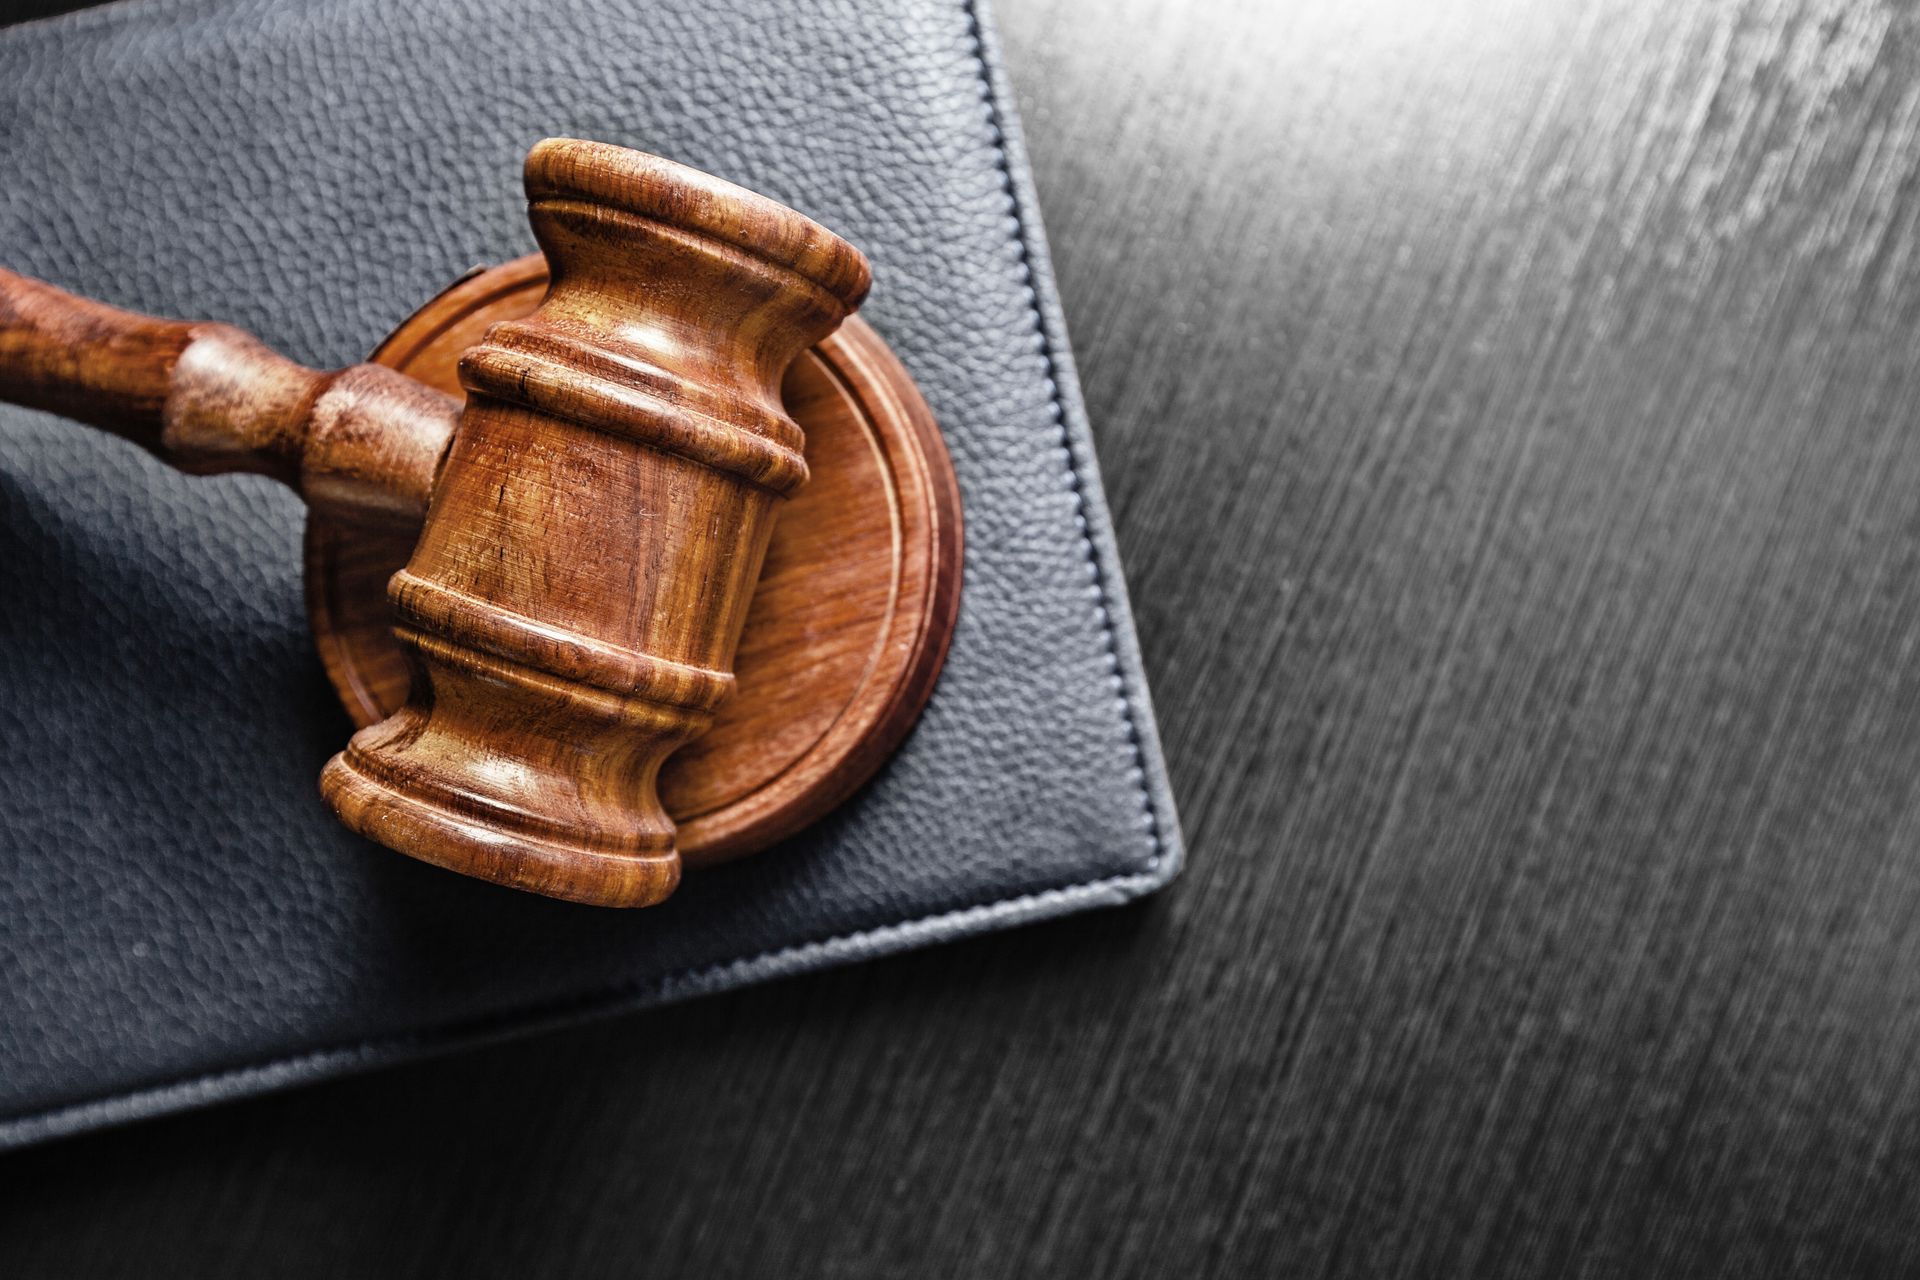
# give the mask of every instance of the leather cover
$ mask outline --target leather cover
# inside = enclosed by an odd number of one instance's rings
[[[1009,97],[986,20],[957,0],[324,0],[302,3],[133,0],[0,33],[0,263],[138,311],[232,320],[309,365],[348,364],[463,270],[531,250],[518,174],[526,148],[544,134],[592,137],[665,154],[771,194],[832,225],[871,255],[878,281],[865,312],[914,372],[947,433],[964,494],[968,539],[962,615],[942,682],[917,731],[875,783],[812,832],[749,862],[694,876],[664,908],[620,914],[519,895],[414,863],[349,835],[321,805],[315,776],[350,732],[309,646],[300,586],[301,505],[264,479],[181,477],[121,442],[36,414],[0,407],[0,1145],[10,1145],[305,1081],[591,1015],[640,1007],[1143,895],[1175,873],[1181,850],[1111,534]]]

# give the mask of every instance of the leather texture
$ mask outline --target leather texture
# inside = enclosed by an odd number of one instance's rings
[[[518,177],[526,148],[550,133],[602,139],[671,156],[783,199],[852,238],[874,261],[877,282],[865,313],[913,371],[946,431],[964,495],[968,542],[961,618],[942,682],[916,733],[876,781],[816,829],[757,859],[694,876],[664,908],[619,914],[516,894],[416,864],[349,835],[321,805],[315,776],[350,732],[311,650],[300,594],[301,505],[257,477],[183,478],[121,442],[41,415],[0,407],[0,1146],[15,1145],[622,1009],[635,1008],[1142,895],[1174,875],[1181,850],[1106,512],[1011,105],[986,18],[955,0],[542,0],[332,0],[295,4],[135,0],[0,33],[0,263],[138,311],[234,321],[309,365],[348,364],[455,276],[532,249]]]

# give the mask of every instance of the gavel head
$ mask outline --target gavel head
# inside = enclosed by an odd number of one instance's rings
[[[674,827],[656,795],[656,774],[667,755],[705,729],[732,686],[732,659],[770,534],[774,503],[805,480],[801,431],[781,407],[780,380],[790,361],[839,325],[861,302],[871,277],[862,255],[831,232],[777,203],[673,163],[608,145],[552,139],[533,148],[525,169],[531,221],[553,276],[544,304],[527,320],[498,324],[460,362],[469,399],[439,474],[420,542],[388,593],[414,675],[406,706],[360,734],[323,771],[322,792],[348,826],[407,855],[526,890],[603,905],[644,906],[668,897],[680,878]]]

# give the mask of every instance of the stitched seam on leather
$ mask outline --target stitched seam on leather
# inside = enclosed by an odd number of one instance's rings
[[[1007,137],[986,51],[986,35],[980,11],[983,0],[963,0],[988,123],[993,134],[996,162],[1014,222],[1013,241],[1018,250],[1020,274],[1031,310],[1033,331],[1039,339],[1051,414],[1066,463],[1062,472],[1074,497],[1075,513],[1097,600],[1097,612],[1109,668],[1119,696],[1115,699],[1132,755],[1132,767],[1148,829],[1146,838],[1152,851],[1145,865],[1149,874],[1160,869],[1165,842],[1158,813],[1146,781],[1146,758],[1132,693],[1127,684],[1126,664],[1121,661],[1113,622],[1112,601],[1107,579],[1090,531],[1083,480],[1077,466],[1062,393],[1054,339],[1039,301],[1027,224],[1030,219],[1013,176]]]
[[[310,1064],[363,1059],[369,1067],[413,1053],[443,1051],[617,1010],[623,1004],[634,1011],[704,994],[714,979],[730,971],[769,968],[768,978],[808,971],[808,961],[871,943],[932,932],[970,920],[991,921],[1032,907],[1067,906],[1112,889],[1125,901],[1156,889],[1166,846],[1164,829],[1147,782],[1145,751],[1125,664],[1120,658],[1108,581],[1090,530],[1083,482],[1068,426],[1055,341],[1039,299],[1027,227],[1030,220],[1013,177],[1008,141],[989,63],[980,0],[961,0],[1002,188],[1011,211],[1021,279],[1046,368],[1049,409],[1066,462],[1062,473],[1074,497],[1081,538],[1097,599],[1097,611],[1109,667],[1121,696],[1115,698],[1129,744],[1151,851],[1142,871],[1065,884],[688,968],[649,979],[617,983],[580,996],[508,1012],[471,1024],[396,1036],[369,1038],[210,1072],[47,1109],[0,1117],[0,1148],[10,1130],[42,1126],[47,1137],[83,1129],[86,1117],[104,1110],[129,1119],[165,1111],[168,1098],[228,1081],[266,1077]],[[131,3],[112,7],[131,17],[141,8]],[[151,1112],[138,1107],[143,1100],[160,1104]],[[60,1127],[63,1116],[79,1121],[71,1128]]]
[[[814,960],[834,961],[837,952],[856,951],[863,944],[876,944],[884,955],[891,940],[912,946],[916,935],[939,933],[945,927],[963,928],[1035,908],[1028,920],[1050,919],[1111,890],[1124,902],[1158,888],[1158,877],[1148,871],[1066,884],[808,942],[793,944],[648,979],[620,983],[585,995],[507,1011],[498,1015],[428,1031],[364,1039],[202,1073],[40,1110],[0,1117],[0,1149],[85,1130],[94,1116],[106,1121],[132,1120],[219,1101],[209,1093],[227,1082],[258,1081],[244,1097],[274,1089],[276,1075],[357,1063],[365,1068],[487,1044],[614,1013],[655,1008],[728,988],[715,980],[739,970],[760,981],[815,971]]]

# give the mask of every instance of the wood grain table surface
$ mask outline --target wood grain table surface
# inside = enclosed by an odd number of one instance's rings
[[[1878,0],[1287,0],[1183,6],[1142,0],[1001,0],[1007,42],[1192,858],[1186,875],[1157,901],[28,1152],[0,1161],[0,1276],[1877,1276],[1920,1272],[1920,371],[1920,19]]]

